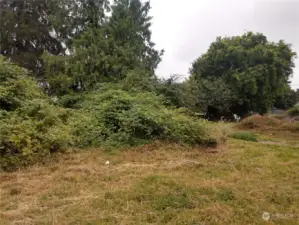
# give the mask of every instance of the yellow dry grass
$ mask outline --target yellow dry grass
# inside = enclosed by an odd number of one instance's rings
[[[267,224],[299,224],[299,149],[293,145],[285,146],[248,142],[230,139],[227,144],[214,149],[189,148],[170,144],[155,143],[121,152],[108,154],[98,149],[76,153],[70,153],[62,155],[46,165],[42,166],[35,166],[18,171],[9,173],[1,172],[0,177],[0,224],[55,224],[59,225],[70,224],[265,224],[262,218],[263,212],[269,212],[271,217]],[[110,160],[110,166],[105,165],[106,160]]]

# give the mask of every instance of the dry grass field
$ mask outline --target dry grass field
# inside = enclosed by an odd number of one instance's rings
[[[0,177],[0,224],[4,225],[9,224],[55,224],[59,225],[70,224],[199,224],[279,224],[291,225],[299,223],[299,135],[285,131],[268,132],[256,132],[259,142],[251,142],[230,138],[226,144],[214,149],[192,148],[158,142],[125,151],[108,153],[97,149],[81,152],[65,154],[44,165],[38,165],[15,172],[1,172]],[[264,212],[270,213],[270,219],[266,222],[262,217]],[[104,163],[109,160],[109,166]]]

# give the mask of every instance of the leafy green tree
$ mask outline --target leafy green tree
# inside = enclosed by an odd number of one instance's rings
[[[236,98],[233,93],[225,82],[221,79],[211,79],[209,80],[201,80],[203,81],[198,84],[198,91],[197,93],[198,103],[197,103],[204,112],[208,111],[208,109],[215,111],[222,112],[228,112],[234,101],[235,102],[236,102]]]
[[[283,41],[276,43],[268,42],[266,37],[262,34],[249,32],[241,36],[229,37],[222,38],[218,37],[216,41],[211,44],[207,52],[194,61],[190,70],[192,77],[201,84],[205,82],[214,82],[218,80],[223,83],[232,95],[230,106],[230,110],[245,113],[252,110],[257,112],[264,113],[274,105],[276,98],[282,94],[287,83],[293,72],[294,63],[293,61],[296,54],[292,51],[291,47]]]
[[[289,86],[286,86],[286,88],[282,94],[276,98],[275,103],[275,107],[279,108],[280,109],[288,109],[294,106],[297,102],[297,98],[296,91],[292,90]]]
[[[157,81],[156,88],[156,92],[160,95],[164,96],[167,105],[176,107],[177,108],[184,108],[188,109],[192,111],[197,111],[197,100],[196,96],[197,90],[193,87],[191,82],[187,81],[182,82],[179,80],[181,76],[177,75],[172,75],[167,79],[160,79]]]
[[[49,95],[55,95],[60,96],[71,93],[72,92],[72,88],[71,88],[74,84],[73,80],[74,75],[71,73],[70,66],[70,62],[69,62],[71,57],[66,55],[64,56],[59,56],[51,55],[47,53],[43,54],[42,58],[44,62],[44,72],[43,87],[45,92]]]

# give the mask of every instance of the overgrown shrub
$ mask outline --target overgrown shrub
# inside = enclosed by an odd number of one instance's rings
[[[63,96],[58,99],[57,103],[61,106],[67,108],[76,108],[76,105],[83,100],[84,97],[83,94],[78,94],[74,93],[72,94],[68,94]]]
[[[136,70],[129,71],[126,76],[120,83],[119,87],[123,90],[132,92],[134,92],[155,91],[158,81],[155,76],[152,76],[145,71],[134,69]]]
[[[59,151],[67,147],[72,141],[71,133],[68,124],[70,113],[65,109],[54,105],[51,101],[41,90],[33,80],[27,76],[27,71],[4,61],[1,57],[0,62],[0,76],[1,74],[0,94],[0,168],[8,170],[14,168],[30,164],[54,152]]]
[[[67,126],[60,117],[60,115],[56,115],[55,108],[45,110],[45,109],[38,110],[34,116],[23,116],[19,113],[12,113],[6,118],[1,120],[0,129],[0,166],[4,169],[9,169],[28,165],[49,155],[52,153],[59,151],[66,148],[71,143],[72,139],[70,135],[70,127]]]
[[[46,97],[42,94],[42,90],[37,86],[35,81],[34,81],[28,76],[28,72],[24,69],[4,60],[4,58],[0,56],[0,110],[11,111],[15,110],[20,107],[25,103],[24,102],[28,100],[37,98],[43,99]]]
[[[123,148],[149,142],[153,140],[160,140],[185,144],[215,146],[219,143],[225,141],[227,132],[218,126],[204,120],[198,119],[183,109],[178,109],[167,106],[165,97],[161,95],[156,95],[150,79],[145,86],[129,90],[130,83],[140,79],[131,75],[125,83],[103,83],[97,86],[95,91],[75,93],[66,95],[55,101],[45,95],[35,81],[28,77],[27,71],[0,59],[0,69],[1,81],[0,90],[0,99],[1,103],[0,114],[0,168],[9,169],[28,165],[49,155],[54,152],[60,151],[74,145],[78,147],[89,147],[94,146]]]
[[[188,144],[202,144],[215,146],[219,140],[224,140],[226,134],[221,134],[222,139],[212,136],[213,127],[210,123],[203,120],[196,119],[183,114],[178,110],[165,107],[163,103],[163,98],[150,92],[132,93],[117,89],[112,89],[106,90],[104,89],[88,94],[83,102],[79,106],[84,114],[89,114],[91,117],[84,117],[84,122],[78,121],[74,127],[77,127],[76,133],[79,137],[79,144],[87,145],[92,144],[104,144],[110,146],[121,146],[119,147],[138,145],[156,139],[171,141]]]
[[[287,112],[289,116],[299,116],[299,106],[295,106],[293,107],[287,111]]]
[[[246,141],[257,142],[257,136],[255,134],[247,132],[235,132],[231,134],[231,137],[235,139],[245,140]]]

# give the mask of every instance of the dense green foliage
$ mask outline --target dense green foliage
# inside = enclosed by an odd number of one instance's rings
[[[290,108],[295,105],[298,101],[297,99],[297,95],[296,91],[292,90],[290,87],[286,87],[281,95],[280,95],[276,98],[274,106],[280,109],[286,109]]]
[[[0,53],[6,56],[14,62],[33,71],[30,75],[39,75],[48,94],[53,95],[63,95],[75,91],[89,90],[99,83],[107,81],[118,81],[123,78],[133,70],[140,69],[145,76],[154,76],[154,71],[161,59],[162,53],[154,49],[154,44],[151,40],[151,19],[149,15],[150,5],[147,1],[143,3],[139,0],[117,0],[111,6],[108,0],[97,0],[93,1],[79,0],[27,1],[3,0],[0,8],[2,24],[1,28]],[[111,16],[104,15],[112,9]]]
[[[85,125],[89,123],[79,121],[77,125],[77,135],[83,139],[79,142],[88,146],[102,144],[116,146],[131,146],[136,145],[156,139],[188,144],[199,144],[215,146],[220,140],[216,138],[226,138],[221,135],[210,136],[213,130],[212,125],[208,122],[190,117],[177,110],[165,107],[162,97],[157,96],[149,92],[135,93],[131,93],[118,89],[114,89],[111,85],[107,88],[104,87],[98,91],[87,94],[82,102],[76,106],[86,115],[90,115],[89,124],[85,129],[81,124]]]
[[[164,96],[167,102],[167,104],[179,108],[183,107],[191,110],[194,111],[201,110],[197,108],[197,100],[195,96],[196,91],[195,88],[197,87],[193,87],[191,83],[185,82],[182,83],[178,81],[180,77],[175,75],[171,75],[169,79],[163,79],[159,80],[156,86],[156,92]]]
[[[3,0],[0,4],[1,32],[0,30],[1,40],[1,51],[0,53],[12,59],[12,60],[20,65],[32,70],[37,70],[38,64],[40,63],[39,58],[45,48],[53,54],[58,54],[63,51],[61,44],[48,33],[53,27],[47,17],[53,16],[53,11],[56,7],[56,1],[50,2],[44,0],[38,1],[25,1]],[[33,14],[28,12],[33,11]]]
[[[55,152],[74,147],[126,148],[156,140],[191,145],[215,146],[226,140],[227,130],[223,125],[200,119],[207,111],[225,113],[229,112],[246,113],[251,110],[263,113],[274,105],[281,108],[289,108],[295,104],[295,93],[289,87],[288,81],[292,73],[294,54],[289,46],[282,41],[278,43],[271,43],[261,34],[248,33],[237,37],[218,38],[216,42],[212,43],[207,53],[198,58],[192,65],[190,79],[179,83],[179,77],[174,75],[167,79],[156,78],[155,71],[164,52],[156,49],[151,36],[150,1],[132,0],[117,0],[113,2],[106,0],[35,0],[1,0],[0,7],[1,26],[0,32],[0,61],[0,167],[6,169],[24,166],[45,158]],[[238,138],[249,139],[246,134]]]
[[[9,169],[26,165],[45,158],[51,154],[74,146],[79,147],[89,147],[94,146],[120,148],[143,144],[155,140],[159,140],[191,145],[198,145],[215,146],[219,143],[225,141],[226,135],[226,130],[215,126],[209,122],[188,116],[183,110],[170,107],[165,96],[155,94],[155,80],[150,78],[144,80],[133,73],[120,83],[105,83],[98,85],[96,90],[79,94],[72,94],[66,95],[56,101],[45,95],[42,90],[28,74],[26,70],[5,61],[1,57],[0,66],[0,73],[1,77],[0,94],[1,109],[0,114],[0,168]],[[143,87],[138,84],[138,80],[143,83]],[[128,90],[128,86],[135,87]]]
[[[299,106],[298,105],[293,107],[288,110],[288,115],[293,116],[299,116]]]
[[[264,113],[274,105],[275,99],[283,94],[288,87],[288,81],[292,74],[294,65],[293,61],[296,54],[292,51],[290,46],[282,41],[276,43],[268,42],[266,37],[259,33],[249,32],[241,36],[219,38],[211,44],[207,52],[194,61],[192,66],[190,72],[195,81],[199,83],[200,91],[201,95],[210,96],[210,101],[205,101],[205,107],[214,107],[221,111],[226,111],[228,110],[242,114],[252,111]]]
[[[36,86],[36,84],[33,80],[28,78],[28,72],[24,69],[14,65],[8,62],[5,62],[3,57],[0,57],[0,80],[1,84],[0,89],[0,110],[12,111],[18,109],[28,99],[33,100],[31,99],[39,98],[42,94],[42,90]]]
[[[45,65],[45,77],[50,85],[50,93],[64,94],[71,89],[76,91],[81,90],[89,90],[95,87],[98,83],[110,81],[118,81],[124,78],[131,71],[138,70],[142,70],[144,75],[149,76],[154,76],[154,71],[160,62],[163,51],[159,51],[154,48],[154,44],[151,40],[150,22],[151,18],[148,14],[150,7],[149,2],[142,3],[138,0],[121,0],[112,5],[112,15],[104,21],[94,24],[95,23],[84,25],[85,29],[73,39],[70,48],[70,55],[65,57],[58,57],[46,54],[44,55]]]
[[[66,125],[70,114],[66,109],[56,106],[42,91],[28,75],[27,71],[5,61],[1,57],[0,62],[0,80],[1,78],[0,92],[0,167],[7,169],[29,164],[40,158],[48,155],[53,152],[66,148],[71,142],[72,138],[70,134],[70,127]]]
[[[104,9],[108,7],[108,1],[104,0],[95,0],[91,1],[81,0],[53,0],[49,1],[45,0],[2,0],[0,3],[0,19],[1,23],[0,34],[0,53],[9,58],[14,62],[21,66],[34,71],[36,75],[42,75],[43,65],[42,55],[45,50],[51,54],[58,55],[65,54],[65,50],[71,45],[73,37],[75,38],[83,32],[86,26],[97,23],[104,20]]]

